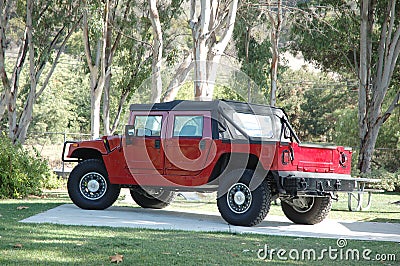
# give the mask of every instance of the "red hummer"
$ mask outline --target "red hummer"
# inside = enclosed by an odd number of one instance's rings
[[[344,147],[302,144],[293,130],[284,111],[279,108],[225,100],[216,100],[207,102],[185,101],[176,101],[152,104],[131,104],[130,109],[130,117],[123,136],[105,136],[98,140],[77,142],[68,142],[64,143],[63,161],[75,161],[79,163],[70,174],[68,181],[69,196],[76,205],[84,209],[104,209],[112,205],[119,196],[120,188],[129,188],[132,196],[136,203],[145,208],[164,208],[173,200],[175,191],[189,191],[208,192],[217,191],[217,204],[222,217],[232,225],[251,226],[258,224],[266,217],[272,201],[280,197],[283,212],[291,221],[301,224],[315,224],[320,222],[327,216],[337,192],[349,192],[357,189],[359,184],[369,180],[350,177],[352,150]],[[68,159],[64,158],[66,146],[69,146]]]

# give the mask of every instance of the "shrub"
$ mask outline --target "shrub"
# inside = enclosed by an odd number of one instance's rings
[[[381,169],[376,169],[371,171],[371,173],[366,174],[362,175],[362,177],[371,178],[381,179],[381,182],[369,186],[372,188],[379,189],[382,189],[388,191],[395,191],[400,192],[400,168],[397,172],[393,173],[392,173],[383,168],[379,168]]]
[[[25,149],[20,145],[14,145],[8,137],[4,133],[0,135],[0,198],[20,198],[29,195],[41,195],[43,186],[51,179],[51,172],[47,163],[37,152],[31,152]]]

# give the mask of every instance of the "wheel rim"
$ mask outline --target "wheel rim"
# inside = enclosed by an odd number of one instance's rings
[[[300,197],[296,199],[293,199],[292,206],[294,210],[300,213],[305,213],[309,211],[310,211],[314,204],[314,197]]]
[[[96,172],[92,172],[85,174],[81,179],[79,185],[80,193],[87,199],[91,200],[95,200],[99,199],[104,196],[107,190],[107,184],[106,180],[103,175],[100,174]]]
[[[241,183],[237,183],[230,187],[228,191],[227,196],[227,203],[231,211],[239,214],[244,213],[250,208],[252,201],[252,195],[250,190],[245,184]]]

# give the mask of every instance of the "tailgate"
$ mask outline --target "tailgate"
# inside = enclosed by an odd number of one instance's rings
[[[350,174],[351,170],[351,160],[352,152],[350,148],[346,148],[341,146],[326,146],[318,144],[301,144],[293,143],[292,147],[294,155],[293,166],[297,167],[297,171],[305,172],[322,173]]]

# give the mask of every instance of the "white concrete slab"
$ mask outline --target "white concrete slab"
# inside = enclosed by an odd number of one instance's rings
[[[99,211],[91,210],[83,210],[72,204],[65,204],[23,220],[20,222],[29,223],[48,223],[70,225],[99,226],[162,229],[182,230],[191,231],[214,231],[236,233],[250,233],[259,234],[304,237],[330,238],[335,239],[341,238],[350,239],[384,241],[400,242],[400,224],[390,223],[365,222],[326,220],[316,225],[298,225],[291,222],[286,217],[276,216],[269,216],[260,224],[254,227],[247,227],[233,226],[228,224],[216,213],[196,213],[185,211],[159,210],[123,207],[111,207],[106,210]]]

